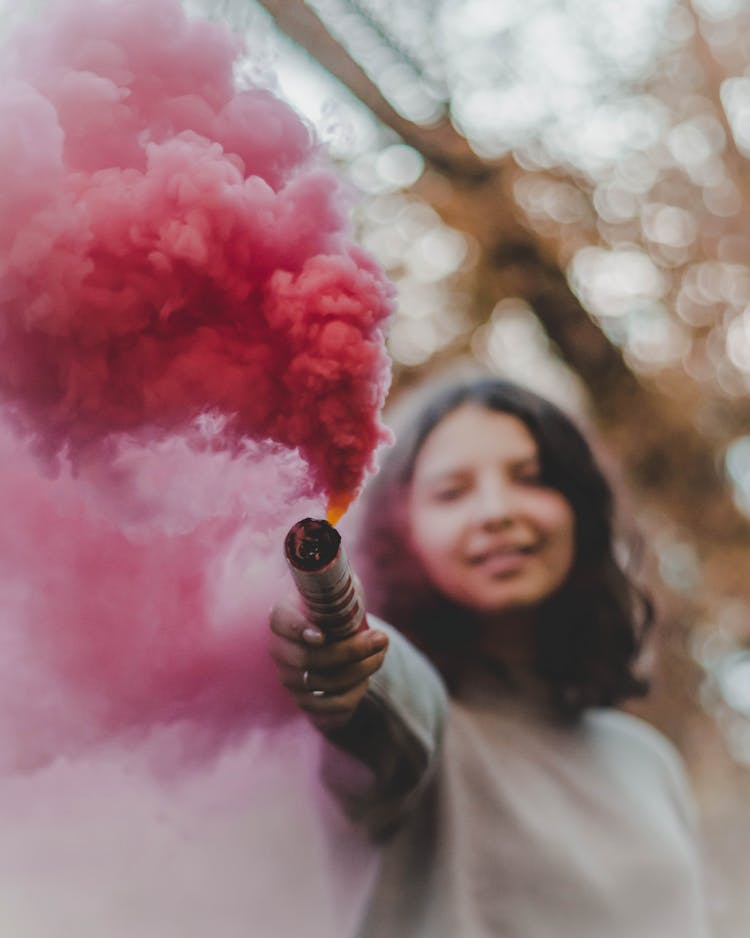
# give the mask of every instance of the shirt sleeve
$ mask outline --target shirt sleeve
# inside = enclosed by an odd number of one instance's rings
[[[398,632],[380,621],[370,617],[374,625],[389,635],[389,647],[382,667],[371,679],[368,691],[353,718],[345,727],[325,734],[327,741],[323,755],[322,771],[324,782],[352,819],[365,825],[374,839],[383,839],[393,832],[419,799],[433,776],[439,759],[447,708],[447,695],[441,679],[427,659]]]
[[[675,811],[684,829],[692,834],[696,833],[698,828],[698,814],[684,763],[677,749],[669,739],[652,725],[636,715],[621,711],[609,711],[604,714],[610,726],[616,725],[619,733],[619,743],[623,749],[629,744],[640,764],[650,766],[656,783],[662,788]],[[643,755],[649,755],[648,759],[644,760]]]

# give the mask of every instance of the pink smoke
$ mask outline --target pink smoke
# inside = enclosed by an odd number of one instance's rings
[[[15,36],[5,56],[0,94],[0,218],[0,393],[49,451],[67,444],[75,453],[112,432],[149,429],[160,433],[181,429],[208,409],[228,416],[221,444],[231,448],[246,438],[270,439],[301,452],[309,464],[315,486],[333,499],[355,493],[384,434],[378,415],[389,379],[382,332],[391,307],[391,288],[373,262],[353,244],[347,220],[348,200],[335,176],[323,167],[310,131],[289,107],[262,88],[237,89],[232,76],[242,45],[222,25],[187,20],[177,0],[78,0],[46,10],[43,23],[27,26]]]
[[[383,432],[377,415],[389,378],[382,333],[391,305],[391,289],[376,266],[353,244],[347,220],[349,200],[304,123],[266,89],[236,87],[232,76],[242,45],[222,26],[186,18],[177,0],[58,0],[11,37],[0,59],[0,748],[0,904],[9,933],[30,938],[61,934],[158,935],[163,938],[349,934],[372,871],[372,853],[341,818],[315,780],[319,739],[279,689],[265,649],[270,606],[290,587],[284,567],[282,540],[291,523],[356,493]]]
[[[242,45],[224,26],[187,18],[177,0],[63,0],[11,35],[0,61],[0,510],[0,639],[0,769],[35,766],[124,730],[182,720],[202,721],[217,748],[233,733],[286,712],[264,649],[269,608],[285,589],[282,542],[291,523],[354,495],[384,434],[378,414],[389,376],[382,331],[391,306],[391,288],[375,264],[353,243],[347,219],[349,199],[301,118],[265,88],[237,88],[232,76]]]
[[[268,610],[285,585],[281,547],[285,528],[315,504],[303,492],[304,464],[293,451],[248,445],[239,455],[212,448],[218,429],[198,428],[145,447],[124,438],[112,438],[107,458],[77,468],[75,477],[65,465],[54,479],[41,474],[36,460],[8,429],[0,424],[0,553],[3,657],[0,666],[0,769],[35,766],[60,753],[73,753],[129,726],[197,719],[221,746],[227,734],[276,719],[288,711],[265,654]]]
[[[59,933],[155,934],[170,938],[211,930],[218,936],[348,934],[372,869],[372,854],[343,823],[315,782],[318,738],[302,719],[293,720],[265,651],[271,603],[288,589],[281,544],[290,523],[354,495],[384,434],[378,414],[389,378],[382,333],[391,307],[391,288],[373,262],[354,245],[348,223],[349,199],[304,123],[266,89],[237,87],[232,76],[242,45],[222,26],[187,18],[176,0],[60,0],[10,38],[0,58],[0,746],[0,901],[13,934],[42,938]],[[302,903],[283,902],[291,878]]]

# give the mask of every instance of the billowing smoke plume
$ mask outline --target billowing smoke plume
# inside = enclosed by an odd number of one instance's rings
[[[41,22],[16,35],[4,57],[0,87],[0,218],[0,391],[49,449],[68,443],[76,449],[115,430],[175,430],[210,408],[231,417],[225,428],[226,446],[246,437],[267,438],[302,451],[320,488],[339,501],[357,490],[383,432],[378,417],[388,376],[382,330],[390,308],[390,288],[375,265],[353,244],[346,218],[349,206],[335,175],[319,166],[318,149],[308,129],[289,107],[262,88],[236,89],[232,71],[241,49],[224,27],[186,18],[177,0],[123,3],[112,0],[78,0],[52,6]]]

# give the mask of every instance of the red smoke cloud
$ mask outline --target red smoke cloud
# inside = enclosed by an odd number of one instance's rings
[[[330,497],[356,492],[383,432],[378,415],[389,377],[382,332],[391,308],[391,288],[373,262],[353,244],[346,218],[349,205],[335,176],[321,167],[317,146],[304,122],[266,89],[235,87],[232,68],[241,52],[239,41],[220,25],[186,19],[178,0],[128,3],[85,0],[47,10],[43,24],[24,27],[5,54],[0,95],[0,218],[0,393],[49,449],[69,444],[74,452],[114,431],[178,431],[203,411],[218,411],[231,417],[221,445],[232,446],[243,438],[270,439],[300,450],[312,469],[313,483]]]

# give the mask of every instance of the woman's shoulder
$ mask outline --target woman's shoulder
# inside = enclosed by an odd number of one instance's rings
[[[584,727],[596,746],[603,748],[606,758],[627,763],[630,777],[634,784],[637,778],[647,779],[664,787],[671,798],[682,806],[686,820],[691,823],[694,819],[694,810],[684,762],[676,746],[658,729],[638,716],[615,709],[592,709],[583,716]]]
[[[584,724],[589,731],[617,741],[618,745],[633,747],[661,762],[680,763],[681,759],[675,746],[662,732],[642,718],[621,710],[609,708],[596,708],[586,711],[583,718]]]
[[[683,775],[684,769],[682,759],[675,745],[658,729],[640,717],[620,710],[605,708],[588,710],[584,715],[583,720],[586,731],[597,743],[621,753],[623,757],[633,756],[650,762],[667,773]]]

